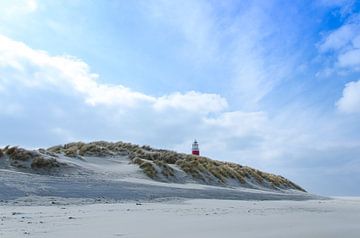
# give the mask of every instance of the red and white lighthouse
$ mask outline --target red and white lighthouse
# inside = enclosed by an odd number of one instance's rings
[[[197,141],[195,139],[192,145],[192,154],[195,155],[200,155],[199,146]]]

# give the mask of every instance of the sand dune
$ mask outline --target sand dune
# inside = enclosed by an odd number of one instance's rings
[[[304,191],[301,187],[282,177],[266,173],[244,166],[212,160],[208,158],[155,149],[124,143],[95,142],[90,144],[80,143],[73,143],[62,146],[58,146],[47,149],[27,150],[15,147],[5,147],[0,158],[0,200],[10,202],[19,201],[27,201],[32,197],[57,197],[63,199],[77,199],[78,203],[93,201],[108,201],[139,200],[147,201],[162,198],[216,199],[267,200],[301,200],[321,198]]]

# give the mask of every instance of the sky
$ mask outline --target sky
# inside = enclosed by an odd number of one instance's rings
[[[201,154],[214,159],[234,162],[284,176],[294,181],[312,193],[337,196],[360,196],[360,1],[354,0],[251,0],[184,0],[87,1],[75,0],[52,1],[38,0],[0,0],[0,146],[17,145],[27,148],[39,148],[76,141],[124,141],[188,153],[195,138],[199,141]]]

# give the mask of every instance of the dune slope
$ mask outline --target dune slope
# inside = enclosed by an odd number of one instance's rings
[[[10,200],[34,196],[90,199],[97,200],[143,200],[180,197],[185,198],[249,199],[269,200],[274,199],[291,199],[298,200],[315,198],[299,186],[285,178],[233,163],[222,162],[199,156],[178,153],[171,151],[154,149],[148,146],[141,146],[120,142],[101,142],[84,143],[79,142],[56,146],[47,149],[29,150],[16,147],[6,147],[0,150],[0,200]]]

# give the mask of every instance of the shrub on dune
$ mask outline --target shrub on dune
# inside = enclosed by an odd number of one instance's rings
[[[138,165],[142,165],[140,164],[144,163],[144,160],[140,159],[142,158],[136,157],[133,159],[132,158],[132,162]]]
[[[72,146],[74,147],[67,148],[64,153],[66,156],[71,157],[77,157],[78,153],[78,148],[76,146]]]
[[[156,160],[154,161],[157,166],[161,169],[161,173],[166,177],[170,177],[174,176],[174,171],[168,164],[161,160]]]
[[[58,167],[60,167],[60,163],[56,160],[52,158],[50,159],[46,159],[41,157],[38,157],[34,158],[31,164],[31,168],[36,169],[50,169]]]
[[[63,146],[61,145],[56,145],[58,146],[54,146],[47,149],[48,152],[57,153],[61,153],[61,151],[63,148]]]
[[[157,174],[157,172],[152,163],[146,161],[144,162],[140,165],[140,167],[148,177],[153,178],[155,178]]]
[[[27,161],[33,158],[35,154],[34,152],[30,151],[20,148],[14,147],[8,148],[5,152],[9,157],[11,160],[22,161]]]

